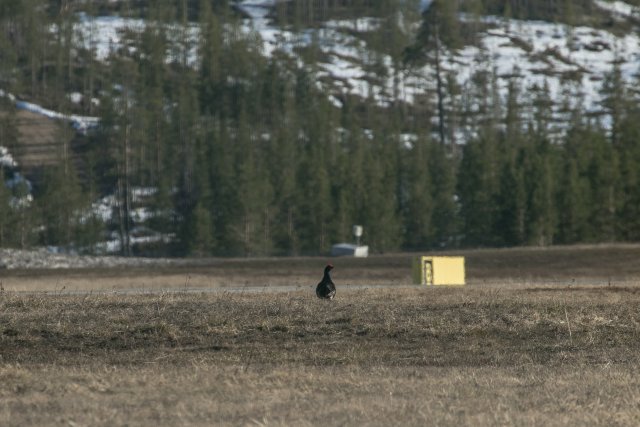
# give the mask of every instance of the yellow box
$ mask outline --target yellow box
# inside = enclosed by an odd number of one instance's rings
[[[413,279],[415,284],[426,285],[465,285],[465,257],[441,256],[434,257],[430,256],[420,256],[415,258],[413,266]]]

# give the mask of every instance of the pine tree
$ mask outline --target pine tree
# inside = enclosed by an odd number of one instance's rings
[[[71,130],[68,126],[61,124],[58,129],[56,137],[59,148],[56,165],[45,170],[41,193],[36,201],[42,216],[43,231],[41,237],[41,243],[45,245],[61,246],[69,250],[80,250],[91,249],[79,246],[79,238],[81,231],[87,231],[98,224],[89,224],[91,215],[88,211],[89,202],[82,188],[75,161],[70,145],[72,137]],[[81,242],[89,247],[96,243],[87,237]],[[94,232],[98,230],[90,230]]]
[[[512,78],[508,83],[508,92],[506,102],[506,112],[504,120],[505,125],[506,139],[509,143],[517,146],[519,141],[522,139],[523,128],[521,107],[522,101],[519,88],[521,84]],[[519,71],[514,70],[514,74]]]
[[[497,198],[497,206],[499,211],[497,215],[494,232],[499,239],[499,244],[507,246],[518,246],[526,243],[526,235],[527,205],[524,172],[522,167],[515,161],[507,161],[503,163],[500,178],[500,186]]]
[[[263,255],[271,252],[272,248],[271,233],[271,211],[273,192],[266,169],[263,153],[258,145],[257,134],[249,130],[248,123],[240,116],[235,156],[238,198],[238,220],[234,227],[237,240],[241,243],[243,256]]]
[[[175,167],[179,174],[179,187],[184,197],[191,199],[194,185],[195,150],[194,143],[199,136],[197,96],[195,90],[195,86],[189,71],[185,70],[180,76],[175,75],[173,81],[176,105],[173,111],[172,124],[171,132],[176,146],[173,147],[174,153]]]
[[[621,201],[621,197],[619,193],[620,171],[618,156],[611,144],[607,139],[602,129],[583,127],[574,127],[570,132],[565,146],[566,156],[565,164],[571,166],[571,160],[575,161],[576,173],[570,171],[568,184],[572,187],[560,193],[564,199],[560,206],[571,210],[563,212],[560,218],[563,232],[562,236],[575,237],[582,241],[592,242],[611,241],[616,240],[616,219]],[[572,207],[565,206],[572,200]]]
[[[533,125],[537,138],[549,138],[549,131],[552,120],[554,103],[552,98],[547,80],[546,80],[541,88],[535,87],[535,92],[533,101],[534,117]]]
[[[603,105],[609,115],[611,122],[611,140],[614,145],[619,144],[621,125],[625,119],[625,111],[629,109],[629,104],[626,86],[622,76],[622,71],[620,67],[620,61],[617,57],[613,63],[611,72],[606,77],[602,89],[603,101]]]
[[[65,166],[64,162],[46,172],[42,194],[38,199],[42,218],[43,227],[42,244],[49,246],[59,246],[69,249],[77,249],[78,232],[81,222],[82,214],[85,204],[78,178],[72,165]]]
[[[0,247],[7,247],[11,237],[11,225],[14,220],[12,210],[10,206],[11,196],[10,191],[6,188],[4,176],[5,172],[3,167],[0,167]]]
[[[368,141],[365,151],[363,176],[365,180],[365,186],[362,209],[362,219],[361,223],[367,231],[367,241],[374,251],[386,251],[396,249],[400,244],[398,236],[400,228],[397,216],[398,203],[396,199],[397,176],[397,168],[396,151],[390,139],[385,138],[381,131],[374,133],[373,141]]]
[[[55,22],[57,30],[53,39],[49,47],[55,56],[54,60],[55,65],[52,89],[48,97],[53,100],[54,104],[58,107],[68,108],[68,101],[66,96],[66,89],[72,86],[72,67],[74,45],[73,36],[73,30],[74,20],[69,7],[62,1],[56,11],[56,17]]]
[[[308,253],[324,253],[328,251],[331,241],[331,217],[333,210],[332,204],[330,176],[328,170],[329,161],[328,156],[331,150],[331,139],[324,127],[326,123],[323,119],[328,111],[320,104],[314,118],[310,115],[302,119],[307,124],[302,141],[301,157],[298,167],[298,181],[300,185],[299,201],[300,211],[300,223],[301,249]],[[352,198],[361,200],[362,192],[351,192]],[[361,182],[359,178],[350,183],[359,186]],[[363,169],[358,169],[356,173],[361,174]],[[356,206],[355,211],[361,211]],[[356,204],[360,207],[361,203]]]
[[[120,238],[122,255],[131,255],[131,237],[132,221],[131,214],[133,209],[132,190],[134,183],[134,167],[135,163],[133,155],[136,151],[134,135],[141,130],[135,127],[137,108],[135,89],[138,78],[137,71],[131,61],[124,59],[113,59],[111,80],[124,82],[119,86],[114,86],[112,92],[101,98],[101,113],[102,125],[96,138],[101,142],[96,146],[100,163],[96,166],[100,169],[96,174],[105,174],[113,185],[112,190],[115,194],[116,205],[115,210],[115,225]]]
[[[433,217],[433,208],[431,175],[429,171],[429,148],[430,142],[420,138],[413,143],[411,150],[405,153],[404,177],[402,181],[402,198],[404,233],[404,246],[408,249],[414,250],[427,248],[434,245],[434,233],[432,221]]]
[[[32,246],[35,240],[36,236],[34,232],[37,228],[36,215],[30,186],[27,181],[21,180],[12,187],[12,196],[10,204],[13,211],[11,216],[15,219],[11,226],[13,230],[13,241],[16,246],[22,249],[26,249]]]
[[[17,12],[13,10],[19,6],[19,1],[15,0],[12,2],[4,2],[0,9],[0,77],[0,82],[2,82],[3,88],[8,91],[13,92],[11,80],[7,78],[20,68],[18,68],[18,52],[15,47],[12,40],[12,35],[10,22]]]
[[[630,106],[626,115],[619,128],[619,144],[616,149],[620,164],[618,192],[620,200],[619,207],[618,233],[621,239],[628,241],[635,241],[640,239],[640,175],[637,168],[640,163],[640,123],[637,119],[640,113],[640,104],[637,98]]]
[[[8,149],[10,153],[16,154],[20,152],[20,147],[18,141],[19,134],[17,125],[16,114],[16,109],[5,100],[0,100],[0,147],[4,147]]]
[[[335,206],[332,225],[332,234],[335,238],[337,242],[349,242],[353,239],[352,232],[352,226],[357,222],[354,217],[355,213],[353,206],[353,195],[351,192],[351,185],[350,176],[352,172],[352,159],[350,131],[343,127],[340,127],[337,134],[335,144],[335,149],[332,154],[333,159],[331,163],[332,171],[332,199]],[[348,123],[348,117],[349,113],[345,111],[345,120],[344,124]]]
[[[598,134],[594,134],[592,145],[592,156],[589,162],[587,172],[591,188],[591,199],[592,211],[589,220],[595,241],[603,242],[611,242],[616,240],[616,219],[620,201],[620,197],[616,190],[618,186],[620,169],[618,156],[611,144]]]
[[[588,225],[589,209],[588,203],[589,197],[589,183],[580,173],[576,159],[566,150],[564,150],[564,170],[562,178],[558,201],[559,213],[559,243],[570,244],[582,242],[586,240],[588,233],[589,223]]]
[[[438,119],[438,133],[441,144],[451,143],[447,137],[447,122],[451,122],[451,112],[446,111],[446,100],[451,98],[457,94],[452,90],[456,85],[449,85],[450,93],[447,93],[447,81],[453,82],[453,79],[448,79],[447,74],[443,67],[443,59],[445,48],[456,49],[460,47],[459,26],[457,14],[458,8],[458,1],[434,0],[424,14],[421,26],[415,43],[406,50],[405,61],[420,64],[426,60],[433,69],[436,86],[436,108]]]
[[[482,136],[477,140],[471,140],[465,145],[458,175],[458,192],[460,199],[460,213],[464,243],[471,245],[492,245],[496,243],[496,237],[493,232],[494,226],[498,213],[496,202],[499,186],[500,159],[497,142],[491,136]]]
[[[539,246],[547,246],[553,243],[556,232],[556,195],[555,182],[557,182],[555,171],[556,160],[553,150],[548,141],[540,138],[527,154],[527,177],[525,184],[528,196],[527,219],[527,227],[528,243]]]
[[[140,54],[137,58],[139,78],[136,91],[139,95],[136,100],[139,107],[137,114],[140,125],[137,134],[136,158],[138,163],[136,168],[138,185],[158,187],[165,184],[167,180],[166,175],[172,175],[172,163],[167,153],[169,143],[165,140],[170,133],[170,128],[166,115],[166,101],[165,86],[169,79],[167,69],[165,64],[167,60],[167,34],[165,20],[168,13],[161,1],[150,8],[150,19],[140,37]]]
[[[424,13],[422,25],[419,32],[418,38],[422,43],[433,39],[437,43],[442,43],[449,48],[456,49],[461,46],[460,29],[460,24],[458,18],[459,3],[458,0],[433,0],[430,6]]]
[[[432,185],[432,191],[431,198],[433,201],[433,206],[431,223],[433,224],[434,238],[434,242],[442,247],[456,245],[457,243],[457,237],[458,225],[456,220],[458,216],[458,208],[455,199],[456,182],[455,172],[457,159],[449,154],[442,145],[430,144],[428,158],[428,169],[430,173],[430,181]]]
[[[296,178],[297,165],[299,154],[296,142],[298,127],[292,102],[291,90],[285,90],[283,110],[280,116],[274,116],[273,136],[269,142],[268,162],[274,191],[274,204],[273,211],[274,223],[272,233],[274,245],[278,254],[291,255],[297,254],[299,250],[299,239],[297,233],[298,212],[296,189],[297,185]]]
[[[186,205],[184,208],[185,216],[180,234],[180,238],[183,248],[183,252],[189,255],[201,257],[211,255],[215,249],[216,244],[215,240],[214,223],[212,213],[214,208],[211,186],[211,172],[210,168],[212,163],[211,151],[213,132],[209,132],[204,136],[195,140],[196,161],[194,168],[194,185],[192,197],[180,202]]]
[[[16,18],[23,32],[24,38],[19,41],[16,51],[23,53],[19,57],[19,63],[23,60],[29,64],[29,91],[33,97],[45,93],[47,88],[47,68],[43,65],[46,60],[47,48],[49,38],[45,32],[47,27],[45,13],[45,8],[41,7],[41,0],[26,0],[20,3],[22,3],[24,13],[19,13]]]
[[[210,1],[204,0],[201,2],[200,13],[202,34],[200,38],[198,52],[201,63],[199,74],[200,96],[200,104],[205,113],[215,114],[221,106],[221,100],[222,82],[224,77],[222,67],[222,57],[224,54],[224,38],[222,24],[212,10]]]
[[[240,255],[243,249],[236,232],[241,215],[239,198],[238,177],[236,172],[235,147],[234,141],[230,134],[231,126],[227,120],[218,120],[216,130],[217,135],[213,140],[211,146],[212,153],[211,174],[211,185],[213,204],[213,218],[215,234],[215,239],[217,243],[216,254],[221,255]]]
[[[203,201],[198,201],[186,221],[186,225],[187,229],[184,235],[187,254],[198,257],[210,256],[214,248],[214,242],[213,238],[214,234],[212,226],[213,222],[209,211]]]
[[[75,49],[75,57],[72,56],[74,62],[85,64],[77,71],[77,66],[71,71],[76,71],[77,84],[79,89],[83,96],[82,105],[82,110],[83,114],[92,116],[95,115],[95,105],[94,100],[97,95],[97,90],[101,85],[101,65],[97,58],[98,36],[98,32],[97,23],[91,18],[90,18],[88,34],[82,31],[74,31],[72,36],[73,44],[73,49]],[[89,3],[85,5],[84,11],[88,17],[98,16],[98,7],[93,3]]]

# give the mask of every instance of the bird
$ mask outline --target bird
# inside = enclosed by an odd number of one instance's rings
[[[329,272],[334,268],[332,264],[328,264],[324,270],[324,274],[322,280],[318,284],[316,288],[316,294],[318,298],[331,300],[335,297],[336,293],[336,288],[330,276]]]

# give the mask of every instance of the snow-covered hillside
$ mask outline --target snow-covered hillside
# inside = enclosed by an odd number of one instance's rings
[[[497,75],[499,88],[503,99],[507,96],[509,81],[515,80],[524,96],[524,103],[532,103],[531,94],[545,88],[555,105],[552,116],[557,121],[556,126],[562,128],[563,115],[559,112],[563,103],[579,104],[598,117],[602,125],[608,126],[609,120],[602,106],[602,89],[607,75],[613,71],[614,63],[618,63],[624,79],[632,83],[640,69],[640,39],[637,33],[617,35],[608,31],[586,27],[571,27],[567,25],[547,22],[506,19],[488,16],[481,20],[490,27],[479,35],[478,45],[469,45],[457,51],[449,51],[444,60],[444,71],[454,76],[464,93],[475,73],[484,70]],[[275,27],[268,18],[270,9],[274,6],[275,0],[243,1],[240,7],[251,19],[246,23],[262,36],[265,54],[269,55],[276,49],[293,52],[295,47],[317,41],[327,60],[317,64],[318,84],[326,87],[336,105],[341,106],[336,95],[344,93],[364,97],[374,97],[380,106],[388,106],[399,101],[413,103],[415,98],[435,91],[434,69],[429,65],[412,69],[404,68],[394,69],[394,64],[390,56],[382,56],[382,62],[388,70],[384,75],[373,75],[366,69],[372,58],[372,52],[362,38],[354,36],[354,32],[364,33],[378,31],[377,21],[363,17],[355,21],[329,21],[321,28],[295,33]],[[622,1],[608,2],[598,0],[594,4],[620,21],[640,17],[640,9]],[[426,8],[430,2],[422,2],[422,6]]]
[[[475,101],[467,97],[472,78],[478,72],[495,73],[501,96],[506,99],[509,82],[515,81],[523,96],[522,104],[531,104],[536,93],[544,88],[555,104],[551,115],[555,122],[552,126],[561,130],[566,119],[560,110],[580,104],[607,128],[609,119],[602,106],[602,89],[607,77],[617,62],[625,80],[632,83],[640,69],[640,38],[636,32],[619,35],[605,30],[538,21],[525,21],[488,16],[481,19],[488,28],[478,35],[478,45],[468,45],[457,51],[448,51],[443,61],[444,71],[455,78],[462,90],[457,105],[468,104],[466,108],[473,112]],[[327,92],[330,100],[339,108],[345,94],[375,99],[380,106],[387,107],[402,102],[412,104],[417,98],[432,97],[435,90],[434,69],[429,65],[411,68],[394,62],[390,56],[374,51],[360,36],[380,30],[381,21],[364,16],[354,20],[333,20],[324,22],[322,26],[295,32],[275,25],[269,17],[278,0],[244,0],[235,4],[246,16],[244,30],[259,33],[263,43],[263,54],[270,57],[276,50],[288,53],[315,73],[317,85]],[[105,60],[111,51],[120,48],[124,31],[142,31],[147,23],[139,19],[125,19],[111,16],[93,17],[81,14],[75,32],[100,60]],[[617,20],[635,22],[640,16],[640,9],[622,1],[594,0],[594,4]],[[23,102],[17,106],[56,118],[68,119],[81,130],[96,123],[96,118],[63,115]],[[323,59],[314,64],[306,64],[296,51],[315,42],[323,53]],[[193,24],[188,30],[193,50],[198,36],[198,28]],[[422,9],[428,8],[431,2],[423,0],[419,3]],[[416,31],[413,25],[405,31]],[[385,69],[380,73],[380,63]],[[461,16],[462,20],[472,18]]]

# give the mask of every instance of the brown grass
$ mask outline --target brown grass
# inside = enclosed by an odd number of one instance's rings
[[[366,259],[313,257],[249,259],[200,259],[182,260],[178,265],[133,268],[34,270],[0,270],[0,280],[7,291],[42,291],[59,292],[63,287],[66,292],[83,291],[127,290],[146,291],[164,289],[206,289],[285,286],[304,289],[314,286],[320,280],[325,262],[332,262],[336,267],[332,273],[335,282],[341,287],[352,285],[367,286],[397,286],[411,284],[411,263],[416,254],[402,254],[375,255]],[[470,285],[483,287],[533,285],[570,285],[580,284],[599,285],[640,283],[640,245],[591,245],[587,246],[452,251],[433,254],[440,255],[461,255],[466,257],[467,280]]]
[[[640,421],[638,364],[640,360],[640,288],[629,286],[539,286],[518,288],[467,288],[341,289],[335,302],[318,301],[310,292],[261,292],[173,293],[137,295],[105,294],[84,295],[4,293],[0,298],[0,425],[504,425],[637,425]]]
[[[636,372],[640,361],[640,245],[607,245],[544,249],[483,250],[452,253],[466,255],[469,286],[462,288],[409,288],[411,254],[398,254],[361,259],[333,259],[339,297],[331,302],[317,300],[312,292],[326,259],[192,260],[173,267],[102,270],[1,271],[0,301],[0,426],[48,425],[71,426],[118,425],[528,425],[639,425],[640,378]],[[135,293],[113,293],[109,291],[138,289]]]

